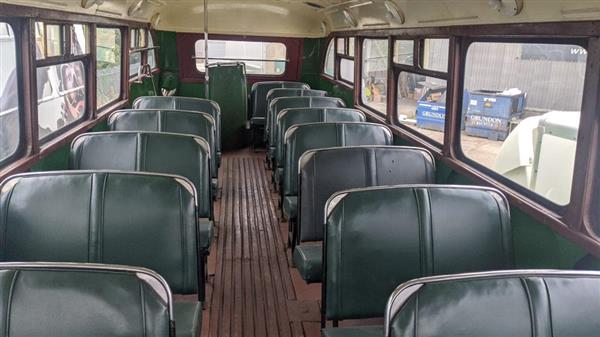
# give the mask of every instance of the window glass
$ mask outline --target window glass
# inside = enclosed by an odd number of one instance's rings
[[[386,105],[387,91],[388,48],[388,40],[365,39],[362,48],[362,88],[361,93],[363,105],[364,104],[382,113],[386,113],[387,109]]]
[[[96,32],[97,76],[97,107],[100,108],[117,99],[120,97],[121,87],[121,33],[119,29],[107,28],[97,28]]]
[[[398,77],[398,84],[397,93],[398,121],[403,124],[441,144],[443,143],[446,105],[446,81],[438,78],[407,72],[401,72]]]
[[[156,50],[154,49],[150,49],[149,51],[148,49],[147,62],[150,65],[151,69],[155,69],[157,67],[155,54]],[[148,47],[154,47],[153,39],[151,35],[152,34],[148,34]]]
[[[348,39],[348,56],[353,57],[354,57],[355,39],[356,38],[352,37]]]
[[[41,139],[58,130],[84,117],[86,109],[86,90],[85,85],[86,81],[85,77],[84,64],[80,61],[37,68],[38,108],[38,115],[39,137]]]
[[[413,59],[414,51],[414,40],[396,40],[394,43],[394,57],[393,62],[399,64],[410,65],[414,65],[414,57]]]
[[[45,45],[46,45],[44,29],[44,23],[42,22],[36,22],[35,25],[35,31],[36,53],[36,59],[44,59],[45,57]]]
[[[130,53],[129,58],[130,62],[129,71],[129,77],[133,77],[138,75],[138,72],[141,65],[142,60],[142,56],[141,52],[136,52],[134,53]]]
[[[471,44],[467,53],[464,84],[461,147],[466,157],[498,173],[559,205],[569,204],[587,58],[587,52],[584,48],[574,45],[484,42]]]
[[[341,79],[349,82],[354,83],[354,62],[355,61],[343,58],[340,61],[340,77]]]
[[[139,32],[139,40],[138,47],[146,47],[146,30],[144,29],[140,29]]]
[[[448,68],[449,46],[449,39],[425,39],[423,49],[423,68],[436,71],[443,72],[447,72]]]
[[[54,25],[46,24],[45,29],[46,51],[46,57],[59,56],[63,54],[62,47],[62,26],[58,25]]]
[[[89,30],[87,25],[78,24],[74,24],[71,29],[71,53],[74,55],[81,55],[89,53]]]
[[[332,77],[334,76],[334,40],[332,39],[329,44],[326,53],[325,62],[323,72],[328,75]]]
[[[286,47],[283,43],[273,42],[247,41],[213,40],[209,40],[208,47],[208,51],[209,63],[226,62],[231,62],[239,59],[246,65],[246,73],[250,75],[256,74],[265,75],[280,75],[284,73],[286,68]],[[195,55],[200,58],[196,60],[196,67],[198,71],[205,72],[204,47],[204,40],[198,40],[195,45]]]
[[[1,57],[0,68],[0,162],[2,162],[15,153],[18,147],[20,137],[19,104],[19,95],[17,79],[16,44],[15,37],[11,26],[6,23],[0,22],[0,53]]]
[[[345,39],[343,38],[337,38],[337,44],[336,49],[338,54],[345,54]]]

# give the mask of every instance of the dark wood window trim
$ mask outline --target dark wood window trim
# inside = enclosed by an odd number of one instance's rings
[[[129,27],[144,28],[151,32],[149,24],[134,21],[113,19],[109,18],[73,13],[66,14],[61,11],[0,3],[0,20],[9,23],[13,29],[17,43],[17,55],[18,69],[17,74],[20,90],[19,100],[21,133],[17,155],[12,157],[12,161],[3,163],[0,167],[0,180],[16,173],[27,171],[34,165],[61,147],[69,143],[78,135],[88,131],[105,120],[111,112],[129,106],[129,89],[126,69],[128,69],[128,38],[126,33]],[[61,130],[60,135],[42,142],[38,141],[37,112],[37,95],[36,72],[37,66],[49,65],[78,60],[87,60],[86,68],[87,94],[87,116],[80,121]],[[97,27],[121,29],[122,39],[122,51],[121,94],[119,98],[98,110],[96,106],[96,58],[95,31]],[[35,21],[56,23],[65,25],[78,24],[87,24],[90,29],[89,54],[76,56],[66,55],[36,61],[35,28]],[[64,50],[64,54],[68,54],[68,50]],[[156,56],[158,64],[158,52]]]
[[[362,71],[362,48],[355,53],[356,71],[354,90],[355,107],[364,112],[370,121],[387,124],[396,135],[408,142],[429,149],[437,159],[458,173],[464,175],[475,183],[495,187],[504,192],[513,206],[520,209],[551,229],[600,257],[600,238],[592,229],[600,223],[600,211],[598,205],[600,197],[600,114],[595,113],[600,109],[600,64],[591,61],[600,58],[600,21],[571,22],[464,26],[335,32],[330,38],[345,37],[356,37],[355,46],[362,46],[363,38],[388,38],[392,47],[394,39],[450,38],[448,74],[421,69],[419,73],[448,79],[448,87],[444,144],[441,148],[424,137],[396,124],[395,105],[391,97],[396,90],[393,81],[388,83],[388,111],[385,116],[361,104],[360,78]],[[584,91],[584,101],[577,146],[570,204],[565,207],[554,207],[543,198],[535,196],[533,192],[522,191],[499,177],[466,160],[460,149],[460,106],[462,102],[463,72],[466,53],[466,40],[482,39],[488,41],[495,39],[505,40],[542,40],[556,42],[584,44],[588,51],[588,61]],[[393,64],[393,53],[390,55],[389,77],[394,77],[399,70],[413,71],[410,66]],[[322,76],[331,81],[327,76]]]

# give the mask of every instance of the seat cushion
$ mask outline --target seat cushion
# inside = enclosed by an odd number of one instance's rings
[[[175,301],[173,305],[176,333],[176,337],[198,337],[201,330],[202,320],[202,306],[200,302],[184,301]]]
[[[322,277],[322,245],[319,243],[304,243],[295,247],[293,257],[293,261],[301,276],[307,283],[320,282]]]
[[[284,198],[283,207],[283,211],[284,215],[287,219],[294,218],[296,217],[297,213],[297,197],[295,196],[287,196]]]
[[[265,125],[265,117],[252,117],[251,119],[251,123],[254,125]]]
[[[199,245],[202,251],[208,251],[210,248],[212,240],[213,234],[213,222],[205,219],[201,219],[199,223],[200,239]]]
[[[384,337],[384,326],[365,326],[363,327],[358,327],[336,328],[328,328],[322,329],[321,336],[324,337]]]

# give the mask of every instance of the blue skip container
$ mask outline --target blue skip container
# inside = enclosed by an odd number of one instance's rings
[[[485,138],[492,140],[505,140],[510,132],[510,124],[512,120],[516,120],[522,117],[524,110],[526,93],[516,89],[511,89],[504,91],[491,91],[483,90],[473,91],[469,93],[469,100],[466,115],[464,122],[466,134],[473,136]]]

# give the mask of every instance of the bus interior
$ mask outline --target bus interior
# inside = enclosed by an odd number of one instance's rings
[[[297,337],[600,336],[600,191],[600,37],[600,0],[579,0],[0,0],[0,314],[0,336]]]

